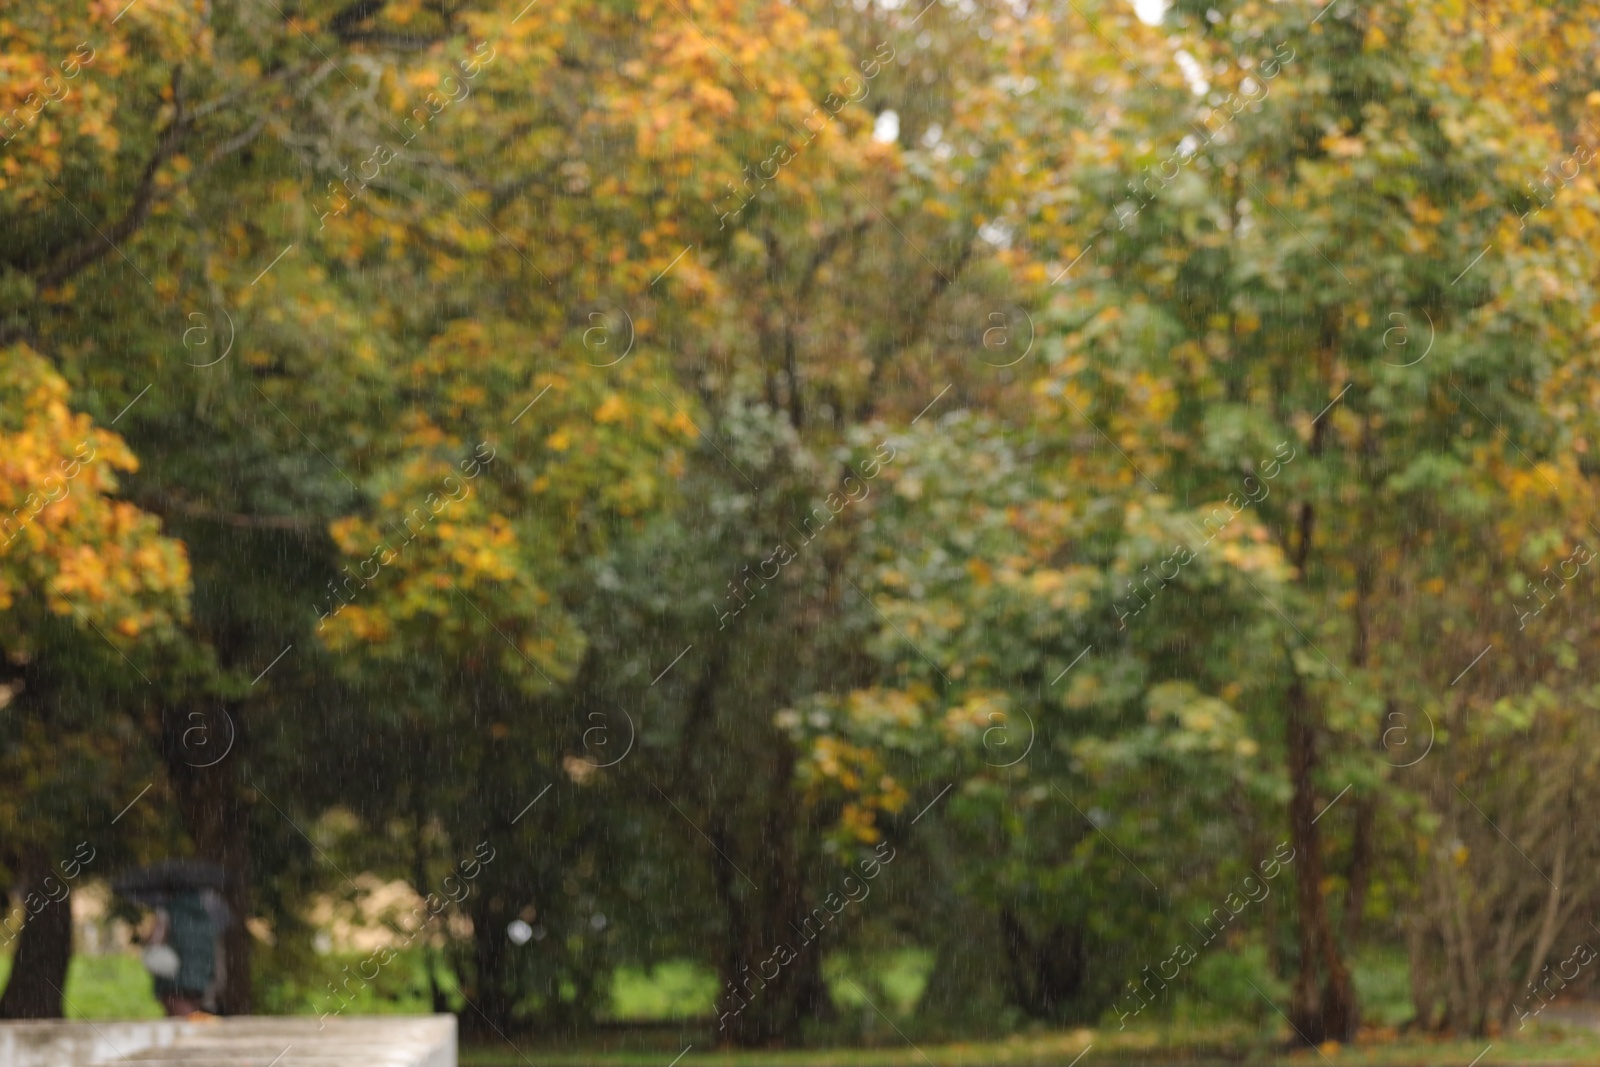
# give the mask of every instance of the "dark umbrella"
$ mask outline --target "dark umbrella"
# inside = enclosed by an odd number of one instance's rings
[[[113,888],[116,893],[136,903],[157,906],[163,904],[168,894],[189,890],[211,889],[221,891],[225,883],[225,870],[217,863],[203,859],[181,858],[164,860],[127,872],[113,881]]]

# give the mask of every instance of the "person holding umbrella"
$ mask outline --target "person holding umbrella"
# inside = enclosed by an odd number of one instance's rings
[[[219,865],[199,860],[168,860],[130,872],[113,883],[116,892],[134,902],[154,908],[157,921],[143,953],[143,962],[154,978],[155,994],[169,1016],[188,1016],[197,1013],[214,1013],[221,982],[221,933],[230,916],[220,894],[225,878]]]

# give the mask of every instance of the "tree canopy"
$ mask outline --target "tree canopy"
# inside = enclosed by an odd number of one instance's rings
[[[1354,961],[1385,944],[1406,946],[1415,1026],[1486,1033],[1510,1025],[1533,981],[1586,927],[1600,834],[1571,813],[1594,799],[1591,661],[1600,633],[1585,611],[1596,524],[1597,35],[1597,13],[1581,3],[1177,0],[1157,16],[1116,0],[815,3],[764,0],[73,0],[0,4],[0,647],[0,850],[18,943],[0,1016],[57,1015],[72,931],[65,902],[27,903],[87,842],[92,879],[173,852],[214,859],[228,871],[225,1010],[318,1011],[310,897],[362,898],[366,876],[406,882],[425,900],[474,869],[425,952],[434,1005],[454,975],[466,1025],[492,1033],[596,1024],[618,971],[686,958],[717,974],[716,1039],[746,1045],[798,1040],[837,1017],[825,960],[892,944],[929,950],[928,1024],[983,1031],[998,1019],[1121,1023],[1171,999],[1163,966],[1224,956],[1277,992],[1299,1040],[1349,1040],[1364,1021]],[[874,903],[834,908],[844,878],[871,878]],[[795,943],[820,908],[831,924],[820,951]]]

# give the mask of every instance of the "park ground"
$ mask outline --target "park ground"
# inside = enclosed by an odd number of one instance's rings
[[[1044,1067],[1095,1066],[1256,1064],[1289,1067],[1508,1067],[1515,1065],[1575,1065],[1600,1063],[1600,1034],[1582,1026],[1546,1025],[1517,1039],[1502,1041],[1407,1038],[1377,1032],[1370,1041],[1348,1046],[1284,1051],[1283,1034],[1264,1035],[1253,1027],[1130,1028],[1123,1032],[1083,1029],[1020,1034],[996,1041],[909,1044],[879,1047],[772,1051],[688,1052],[675,1067]],[[675,1053],[668,1048],[606,1048],[598,1044],[593,1048],[557,1050],[523,1044],[518,1048],[468,1048],[461,1057],[464,1067],[668,1067]]]
[[[1497,1067],[1600,1064],[1600,1005],[1558,1004],[1522,1032],[1490,1040],[1406,1035],[1391,1025],[1374,1026],[1355,1044],[1287,1051],[1288,1025],[1270,1015],[1241,1022],[1212,1014],[1131,1026],[1065,1029],[1029,1028],[995,1040],[950,1040],[921,1033],[910,1017],[921,992],[922,969],[916,956],[899,955],[851,972],[882,995],[875,1001],[890,1014],[854,1002],[838,973],[842,1016],[860,1008],[859,1025],[841,1031],[836,1048],[824,1037],[817,1047],[793,1050],[715,1051],[715,1033],[702,1007],[715,984],[688,965],[664,965],[648,973],[629,970],[618,973],[612,992],[616,1022],[576,1040],[553,1041],[520,1035],[462,1049],[462,1067],[775,1067],[1088,1067],[1143,1064],[1265,1064],[1303,1067]],[[152,1017],[160,1014],[136,955],[107,954],[75,956],[66,989],[69,1017],[95,1019]],[[426,1011],[415,975],[396,971],[397,983],[351,1009],[362,1013]],[[1388,967],[1376,967],[1366,981],[1392,999],[1367,1005],[1369,1015],[1396,1021],[1405,1015]],[[270,1008],[291,1013],[308,1001],[305,990],[295,990]],[[0,982],[10,962],[0,955]]]

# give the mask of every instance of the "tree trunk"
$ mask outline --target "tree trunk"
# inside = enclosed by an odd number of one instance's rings
[[[1544,967],[1561,921],[1562,886],[1564,881],[1568,833],[1563,833],[1558,843],[1549,895],[1535,943],[1530,952],[1523,988],[1530,988]],[[1498,1020],[1502,1032],[1509,1032],[1515,1005],[1515,994],[1508,990],[1498,996],[1499,1003],[1486,1012],[1486,1017]],[[1510,959],[1506,963],[1509,970]]]
[[[1374,844],[1376,812],[1376,799],[1364,797],[1354,801],[1356,817],[1348,879],[1349,888],[1344,919],[1344,943],[1353,946],[1359,944],[1363,928],[1364,913],[1374,860]]]
[[[1292,791],[1289,806],[1291,842],[1296,854],[1294,862],[1299,918],[1299,968],[1292,997],[1290,1017],[1301,1038],[1315,1045],[1327,1040],[1350,1041],[1358,1027],[1358,1010],[1351,978],[1334,936],[1323,887],[1325,868],[1315,821],[1319,816],[1314,779],[1317,762],[1315,722],[1303,681],[1296,677],[1289,690],[1287,739],[1289,772]],[[1319,984],[1318,962],[1326,974],[1326,984]]]
[[[1286,749],[1291,790],[1289,817],[1295,869],[1298,922],[1299,967],[1292,993],[1290,1019],[1300,1038],[1314,1045],[1329,1040],[1348,1041],[1354,1037],[1360,1019],[1352,979],[1340,953],[1323,890],[1325,865],[1315,821],[1320,817],[1316,796],[1317,744],[1319,723],[1303,678],[1296,673],[1287,692]],[[1298,537],[1293,556],[1298,583],[1308,585],[1316,510],[1310,501],[1302,501],[1298,522]],[[1315,422],[1308,450],[1314,459],[1322,454],[1326,422]],[[1318,986],[1318,960],[1326,974],[1326,984]],[[1355,651],[1364,657],[1364,636]],[[1332,326],[1326,323],[1323,331],[1331,336]],[[1333,350],[1326,343],[1323,352]]]
[[[764,913],[760,922],[744,922],[742,943],[729,953],[724,968],[722,992],[717,1005],[719,1024],[718,1037],[725,1043],[740,1047],[764,1047],[795,1043],[801,1037],[804,1020],[825,1017],[833,1010],[821,969],[826,943],[836,940],[831,930],[821,928],[816,920],[797,910],[788,922],[773,922],[771,913]],[[787,964],[781,964],[780,945],[793,954]],[[807,938],[807,931],[815,935],[814,941]],[[736,1009],[737,1015],[721,1014]]]
[[[412,792],[414,833],[413,840],[413,867],[412,876],[413,888],[420,899],[426,899],[430,890],[427,883],[427,855],[420,785],[414,784]],[[439,982],[437,954],[425,936],[423,942],[424,966],[428,979],[431,1011],[435,1014],[449,1013],[448,1003]],[[420,756],[427,751],[427,745],[415,739],[407,743],[409,749]],[[413,783],[419,783],[423,780],[425,769],[413,771]]]
[[[201,857],[221,864],[227,876],[223,896],[232,917],[222,932],[223,955],[222,983],[217,1006],[221,1015],[250,1014],[253,1001],[251,966],[253,942],[245,921],[251,914],[249,813],[244,802],[238,774],[245,746],[243,718],[237,707],[217,707],[206,699],[163,710],[159,746],[183,825]]]
[[[18,935],[10,976],[0,1002],[0,1019],[51,1019],[63,1017],[64,988],[73,946],[70,889],[63,879],[51,877],[49,865],[35,863],[23,890],[24,910],[28,915]]]
[[[506,927],[509,921],[506,899],[498,886],[483,885],[475,894],[468,910],[473,923],[472,976],[469,1005],[463,1014],[463,1028],[469,1033],[486,1037],[505,1034],[512,1026],[515,995],[512,984]]]
[[[715,850],[708,854],[728,915],[728,938],[722,970],[723,989],[717,1000],[718,1039],[743,1048],[792,1043],[800,1038],[804,1020],[826,1018],[833,1010],[820,965],[830,945],[843,945],[841,926],[853,920],[862,904],[843,904],[837,916],[823,904],[809,907],[801,876],[804,826],[791,789],[794,752],[781,738],[773,747],[759,800],[766,812],[758,831],[759,843],[740,848],[723,804],[710,803],[707,824]],[[838,886],[847,875],[829,866],[818,875]],[[723,857],[742,857],[739,867],[754,874],[753,887]],[[832,887],[818,896],[834,897]]]
[[[479,1038],[508,1040],[517,1023],[515,1012],[525,994],[509,941],[508,926],[525,901],[536,894],[515,867],[507,862],[493,863],[508,851],[501,846],[513,838],[512,816],[500,803],[486,806],[477,834],[462,839],[461,854],[478,856],[477,847],[482,844],[492,850],[474,878],[467,879],[458,871],[440,878],[437,889],[447,896],[466,892],[460,903],[473,925],[469,973],[460,976],[468,1003],[460,1018],[464,1031]],[[540,836],[553,844],[560,840],[555,831],[553,809],[546,807],[532,817]],[[546,989],[545,1013],[554,1019],[563,1014],[559,980]],[[498,757],[492,744],[482,755],[485,765]],[[583,1002],[580,985],[577,1003]]]
[[[723,990],[718,999],[719,1038],[739,1047],[756,1047],[791,1042],[799,1037],[802,1018],[826,1010],[829,1005],[820,967],[827,943],[839,941],[830,924],[837,921],[824,906],[821,920],[805,908],[792,867],[792,839],[773,840],[765,865],[751,865],[764,889],[755,889],[745,896],[743,877],[718,856],[717,880],[728,913],[728,940],[722,970]],[[712,839],[723,852],[733,855],[730,834],[720,818],[712,818]]]
[[[1003,906],[999,915],[1013,1002],[1033,1019],[1062,1021],[1066,1009],[1080,994],[1086,974],[1086,957],[1082,927],[1053,924],[1038,938],[1033,937],[1011,908]]]

